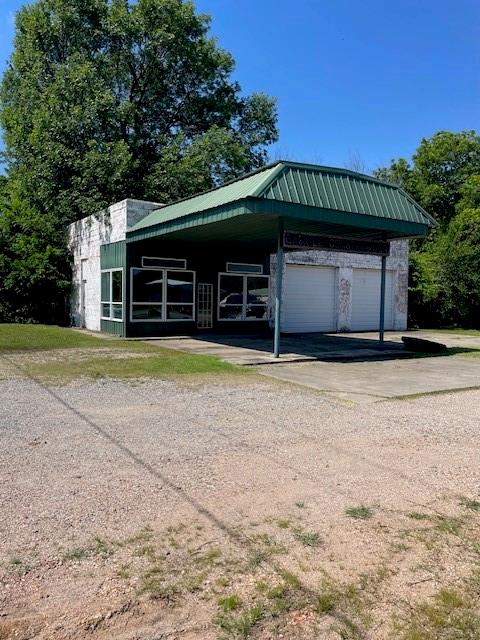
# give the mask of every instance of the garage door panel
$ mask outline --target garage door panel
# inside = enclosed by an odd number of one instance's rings
[[[351,331],[358,331],[379,330],[379,325],[381,284],[381,271],[378,269],[353,269],[352,302]],[[393,329],[393,273],[387,270],[386,275],[385,306],[385,329]]]
[[[291,333],[300,332],[335,331],[336,272],[335,268],[286,264],[284,299],[282,317],[282,330]]]

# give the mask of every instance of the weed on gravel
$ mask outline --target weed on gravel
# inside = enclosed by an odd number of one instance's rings
[[[356,519],[360,519],[364,520],[369,519],[373,516],[373,510],[368,507],[361,505],[361,506],[346,508],[345,512],[347,516]]]

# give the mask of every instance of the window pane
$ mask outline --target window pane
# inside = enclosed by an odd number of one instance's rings
[[[112,302],[122,302],[122,271],[115,271],[111,273],[112,281]]]
[[[172,320],[193,320],[193,305],[167,305],[167,319]]]
[[[132,302],[163,302],[163,271],[152,270],[132,269]]]
[[[101,301],[110,301],[110,272],[102,272],[101,275]]]
[[[132,319],[135,320],[162,320],[162,305],[140,305],[136,304],[132,306]]]
[[[122,319],[122,305],[120,304],[113,304],[112,307],[113,318],[118,319]]]
[[[243,276],[221,275],[220,278],[219,303],[221,307],[228,304],[243,305]]]
[[[247,276],[247,304],[267,304],[269,295],[269,277],[257,277]]]
[[[221,306],[219,309],[219,318],[221,319],[238,320],[242,320],[242,312],[243,308],[240,304],[236,306]]]
[[[267,307],[264,305],[247,305],[246,313],[246,317],[250,319],[267,320]]]
[[[102,317],[106,318],[110,318],[110,304],[108,303],[102,303],[101,306],[101,313]]]
[[[188,273],[176,271],[169,271],[167,274],[167,302],[172,303],[172,302],[183,303],[193,303],[193,273]]]

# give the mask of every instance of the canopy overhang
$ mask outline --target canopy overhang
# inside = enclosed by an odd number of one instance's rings
[[[162,241],[168,240],[177,242],[214,244],[218,243],[239,244],[246,243],[264,247],[268,252],[276,249],[278,238],[279,221],[283,222],[283,228],[288,231],[312,233],[348,239],[381,240],[421,237],[426,235],[429,225],[408,221],[315,207],[304,205],[257,198],[246,198],[241,200],[159,223],[143,228],[130,230],[127,234],[127,243],[156,238]]]

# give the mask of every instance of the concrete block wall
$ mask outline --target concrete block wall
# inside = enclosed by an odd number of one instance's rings
[[[100,331],[100,297],[101,293],[100,284],[100,245],[124,240],[126,236],[126,230],[134,225],[146,216],[149,212],[162,206],[158,203],[129,199],[125,199],[94,215],[82,219],[70,225],[68,230],[69,240],[69,245],[73,258],[73,272],[72,276],[73,286],[70,308],[72,326],[82,326],[81,299],[81,280],[85,281],[85,293],[84,326],[91,330]]]
[[[349,331],[351,326],[352,293],[353,287],[353,272],[354,268],[381,269],[381,258],[377,256],[371,256],[353,253],[345,253],[322,251],[296,251],[285,254],[285,261],[283,283],[285,287],[285,270],[287,264],[294,264],[328,266],[335,267],[337,271],[337,297],[336,301],[337,315],[337,331]],[[394,324],[394,330],[404,331],[407,327],[408,287],[408,240],[391,241],[390,254],[387,258],[387,270],[391,271],[393,276]],[[276,258],[275,253],[271,258],[271,274],[270,309],[269,316],[271,325],[273,325],[275,290]]]

